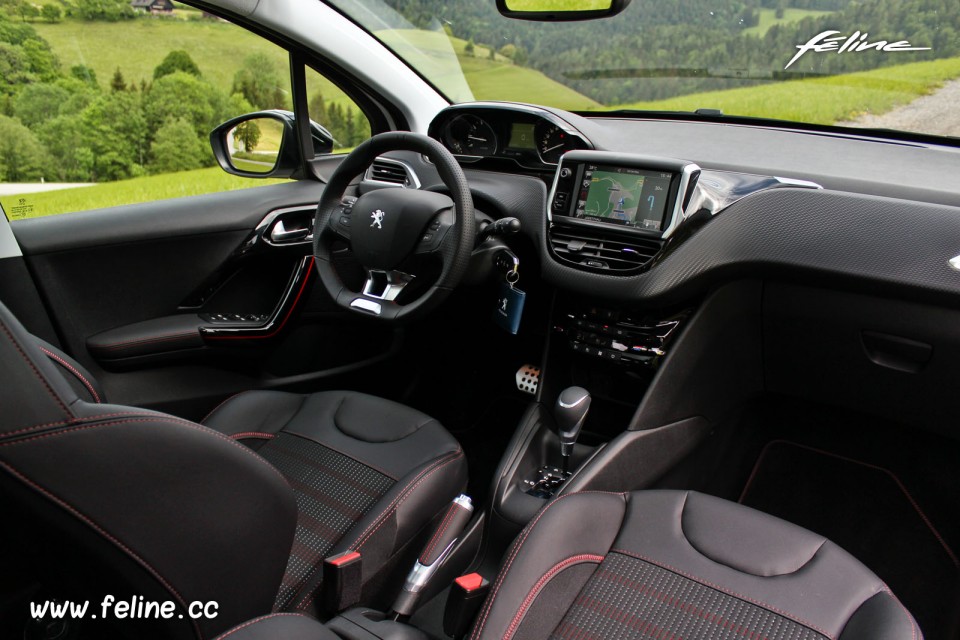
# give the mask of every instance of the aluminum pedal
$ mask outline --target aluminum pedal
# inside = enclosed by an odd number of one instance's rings
[[[534,395],[537,393],[541,372],[540,368],[529,364],[524,364],[516,373],[515,378],[517,387],[520,391]]]

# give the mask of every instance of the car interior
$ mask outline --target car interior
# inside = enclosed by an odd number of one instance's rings
[[[595,639],[613,638],[903,640],[960,639],[960,394],[960,157],[955,139],[888,135],[839,127],[783,126],[713,114],[588,114],[528,103],[473,101],[445,105],[419,125],[372,87],[326,59],[324,69],[350,87],[369,114],[374,135],[345,154],[325,153],[326,133],[302,112],[243,115],[212,132],[211,145],[221,168],[239,176],[228,138],[251,117],[277,120],[284,140],[273,176],[293,177],[282,184],[4,223],[0,230],[0,361],[6,374],[0,420],[0,637],[27,640],[160,638],[256,640]],[[289,47],[295,108],[305,96],[297,74],[322,62],[239,0],[196,4]],[[107,597],[131,603],[172,601],[170,617],[107,619]],[[90,602],[95,618],[68,620],[31,617],[28,602]],[[193,604],[216,602],[215,617],[194,617]]]

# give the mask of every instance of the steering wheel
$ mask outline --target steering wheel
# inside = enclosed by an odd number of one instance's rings
[[[420,316],[438,305],[458,285],[468,266],[476,234],[473,201],[465,175],[454,157],[438,142],[424,135],[408,132],[389,132],[374,136],[358,146],[342,161],[329,180],[318,205],[315,221],[314,246],[315,263],[323,285],[339,306],[349,311],[390,321],[410,320]],[[384,152],[402,150],[421,153],[432,161],[451,196],[435,192],[400,188],[382,188],[363,194],[352,203],[343,197],[350,182]],[[439,277],[422,295],[407,304],[398,304],[397,297],[414,276],[397,270],[400,265],[413,255],[437,255],[443,265]],[[335,271],[332,261],[332,244],[338,238],[350,244],[355,257],[367,272],[366,282],[361,292],[351,291]]]

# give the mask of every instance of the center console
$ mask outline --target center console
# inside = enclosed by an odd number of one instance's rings
[[[627,274],[640,271],[651,263],[683,218],[683,210],[700,170],[696,165],[685,161],[592,151],[573,151],[564,155],[557,168],[548,203],[548,229],[549,247],[553,257],[560,262],[588,271]]]

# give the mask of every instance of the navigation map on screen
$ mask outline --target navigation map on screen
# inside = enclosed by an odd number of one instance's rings
[[[663,172],[654,172],[626,167],[609,167],[586,165],[582,174],[582,184],[573,215],[578,218],[592,218],[599,221],[655,231],[662,231],[670,189],[672,174]]]
[[[622,220],[631,223],[636,221],[642,191],[646,176],[642,175],[635,175],[598,170],[593,172],[584,210],[585,215]]]

